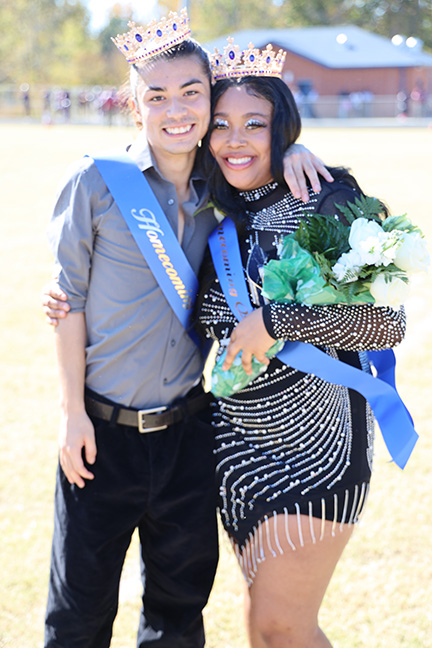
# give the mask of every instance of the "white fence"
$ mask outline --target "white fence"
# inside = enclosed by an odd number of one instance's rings
[[[116,88],[96,86],[90,87],[75,87],[70,89],[57,87],[29,86],[24,84],[20,86],[12,85],[0,85],[0,119],[15,118],[25,118],[40,121],[47,124],[54,123],[83,123],[127,125],[132,123],[127,110],[124,110],[124,100]]]
[[[116,88],[96,86],[67,89],[57,87],[49,88],[24,84],[20,86],[2,84],[0,88],[0,119],[25,117],[45,123],[84,123],[126,125],[132,123],[128,111],[124,109],[124,102]],[[319,96],[310,101],[304,98],[298,100],[299,108],[303,117],[308,118],[326,119],[377,118],[411,117],[415,118],[432,116],[432,95],[426,103],[414,102],[400,95],[378,95],[363,97],[355,93],[350,95],[338,96]]]

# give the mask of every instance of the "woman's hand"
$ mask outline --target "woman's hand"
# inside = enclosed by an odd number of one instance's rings
[[[294,196],[306,203],[309,199],[309,195],[306,182],[306,176],[309,180],[312,188],[317,193],[321,191],[321,185],[318,176],[319,173],[323,178],[329,182],[333,182],[333,178],[321,160],[305,147],[300,144],[292,144],[287,150],[284,157],[284,177],[290,190]]]
[[[48,323],[53,326],[58,326],[58,320],[66,317],[70,309],[70,306],[67,302],[68,297],[60,288],[55,280],[53,280],[42,288],[42,306]]]
[[[274,344],[276,340],[269,335],[265,327],[262,314],[262,308],[258,308],[249,314],[239,322],[231,335],[230,342],[228,347],[225,361],[222,368],[228,370],[237,354],[242,350],[242,364],[246,374],[250,375],[252,372],[252,356],[265,365],[269,365],[269,360],[265,354]]]

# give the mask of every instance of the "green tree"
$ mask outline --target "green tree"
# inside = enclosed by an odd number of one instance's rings
[[[292,27],[318,25],[322,26],[350,22],[350,17],[349,15],[354,3],[350,0],[343,0],[342,2],[337,0],[307,0],[303,1],[299,0],[284,0],[279,3],[281,15],[286,23]]]
[[[219,36],[232,33],[239,30],[247,29],[283,27],[280,20],[280,8],[272,2],[268,3],[257,0],[236,0],[220,0],[217,4],[210,0],[203,0],[199,2],[190,2],[189,14],[191,19],[192,34],[201,42],[205,42]]]
[[[124,57],[118,50],[114,44],[112,38],[129,30],[128,24],[133,18],[133,11],[129,5],[124,6],[118,3],[111,8],[107,25],[100,32],[97,37],[100,59],[100,83],[104,83],[112,85],[118,85],[126,76],[128,72],[128,65]]]
[[[6,0],[0,7],[0,25],[2,33],[2,41],[0,47],[0,79],[7,79],[11,81],[35,83],[74,83],[83,69],[83,59],[94,52],[94,44],[88,28],[89,20],[88,10],[79,1],[71,0]]]
[[[212,0],[189,0],[188,4],[193,34],[202,42],[243,29],[272,28],[284,28],[320,25],[354,24],[373,32],[378,33],[390,38],[397,33],[420,38],[427,48],[432,49],[432,0],[273,0],[267,3],[260,0],[221,0],[217,3]]]
[[[93,67],[89,63],[95,56],[98,50],[97,45],[88,28],[89,22],[87,11],[79,2],[75,4],[65,1],[62,13],[55,27],[52,39],[52,46],[55,55],[49,66],[49,79],[51,83],[73,85],[95,83]]]
[[[390,38],[397,34],[419,38],[424,42],[425,47],[432,50],[432,0],[357,0],[354,4],[353,17],[356,24],[370,30]]]
[[[174,11],[178,12],[182,7],[188,5],[187,0],[183,3],[179,3],[178,0],[159,0],[157,3],[159,11],[159,16],[167,16],[170,11]]]

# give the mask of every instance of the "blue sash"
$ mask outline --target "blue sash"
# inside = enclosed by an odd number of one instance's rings
[[[178,319],[187,331],[190,327],[190,318],[198,290],[198,281],[172,229],[146,178],[128,155],[114,157],[99,157],[93,159],[104,181],[113,197],[149,267]]]
[[[331,357],[311,344],[299,342],[286,342],[283,349],[276,355],[280,360],[296,370],[314,375],[328,382],[350,388],[361,394],[369,403],[373,411],[390,454],[394,462],[403,469],[407,462],[418,438],[408,411],[397,393],[394,380],[395,358],[392,350],[368,352],[368,358],[377,371],[377,377]],[[231,219],[227,218],[211,233],[209,240],[210,249],[217,274],[227,302],[238,321],[252,310],[244,275],[236,228]],[[229,260],[226,252],[229,248]]]

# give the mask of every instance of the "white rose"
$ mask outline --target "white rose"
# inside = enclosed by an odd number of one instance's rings
[[[377,222],[363,218],[357,218],[351,225],[349,237],[349,244],[352,249],[358,250],[362,242],[369,238],[378,239],[383,231],[381,227]]]
[[[397,277],[380,273],[371,284],[370,291],[375,300],[375,306],[388,306],[394,309],[398,309],[408,296],[409,288],[407,283]]]
[[[403,233],[401,243],[397,251],[393,262],[397,267],[406,272],[415,272],[426,271],[430,263],[430,259],[425,240],[419,233],[415,232],[416,233]]]

